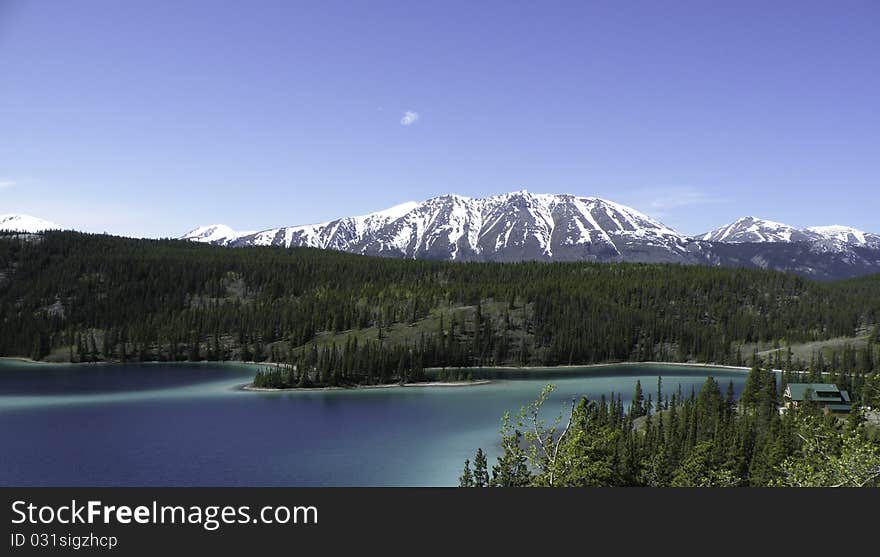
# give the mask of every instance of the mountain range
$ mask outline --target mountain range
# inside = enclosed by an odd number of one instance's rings
[[[322,223],[276,228],[253,232],[238,232],[225,225],[202,226],[186,234],[181,238],[232,247],[255,246],[313,247],[386,257],[459,261],[539,261],[660,262],[722,266],[756,267],[792,272],[823,281],[880,272],[880,236],[844,226],[815,226],[801,229],[750,215],[695,237],[687,236],[632,208],[605,199],[561,194],[537,194],[521,191],[486,198],[447,195],[420,202],[410,202],[368,215],[341,218]]]
[[[689,240],[661,223],[631,208],[598,198],[537,194],[523,191],[482,199],[451,195],[434,198],[421,203],[410,202],[368,215],[342,218],[319,224],[278,228],[252,233],[239,233],[221,225],[202,227],[186,234],[183,238],[231,246],[278,245],[288,247],[313,247],[361,254],[401,258],[464,261],[576,260],[678,261],[688,248]]]
[[[754,243],[775,242],[779,243],[806,242],[826,251],[844,251],[850,246],[880,249],[880,235],[865,232],[851,227],[838,225],[826,226],[816,226],[798,229],[788,225],[755,217],[745,217],[698,237],[703,241],[733,243]]]
[[[524,190],[485,198],[446,195],[419,202],[407,202],[382,211],[359,216],[344,217],[321,223],[242,232],[221,224],[200,226],[179,238],[228,247],[264,246],[313,247],[381,257],[459,261],[570,261],[676,263],[692,265],[751,267],[791,272],[819,280],[847,278],[880,272],[880,235],[845,226],[814,226],[801,229],[750,215],[695,237],[688,236],[637,210],[605,199],[561,194],[535,194]],[[53,223],[24,215],[1,215],[0,228],[31,232],[59,227]]]

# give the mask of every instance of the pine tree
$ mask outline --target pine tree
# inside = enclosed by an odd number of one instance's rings
[[[630,413],[635,417],[639,417],[645,415],[647,412],[643,405],[644,399],[644,395],[641,387],[640,380],[637,380],[632,400]]]
[[[459,479],[459,487],[474,487],[474,478],[471,471],[470,466],[470,460],[465,460],[463,472]]]
[[[658,375],[657,386],[656,399],[656,403],[655,403],[657,411],[660,412],[663,408],[662,399],[663,401],[662,386],[662,376]]]
[[[488,472],[487,459],[481,448],[478,448],[474,460],[474,473],[473,478],[475,487],[487,487],[489,484],[489,476]]]

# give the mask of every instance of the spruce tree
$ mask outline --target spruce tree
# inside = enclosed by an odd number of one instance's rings
[[[475,487],[487,487],[489,484],[489,478],[487,462],[487,458],[481,448],[478,448],[474,460],[474,473],[473,478]]]
[[[474,478],[470,468],[470,460],[465,460],[463,472],[459,479],[459,487],[474,487]]]

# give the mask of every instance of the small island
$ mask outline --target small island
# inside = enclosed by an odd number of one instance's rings
[[[334,347],[329,358],[318,357],[314,359],[302,358],[293,363],[273,363],[262,365],[255,374],[253,384],[242,386],[243,390],[263,392],[270,391],[301,390],[321,390],[340,389],[402,387],[427,387],[436,386],[451,387],[481,385],[491,383],[489,379],[475,379],[471,369],[439,369],[426,373],[419,358],[407,358],[405,354],[394,369],[382,366],[369,363],[356,371],[346,366],[341,358],[336,358],[331,355],[336,352]]]
[[[411,383],[397,383],[362,385],[332,386],[294,387],[257,387],[253,383],[240,386],[240,390],[252,392],[275,392],[298,391],[352,390],[381,389],[400,387],[410,388],[429,387],[466,387],[492,384],[492,381],[488,379],[476,379],[469,381],[427,381]]]

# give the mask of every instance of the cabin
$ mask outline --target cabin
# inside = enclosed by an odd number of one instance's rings
[[[848,391],[840,390],[835,384],[817,383],[792,383],[787,385],[783,395],[784,408],[796,408],[800,405],[809,397],[811,401],[823,409],[826,413],[837,414],[846,414],[850,412],[852,404]]]

